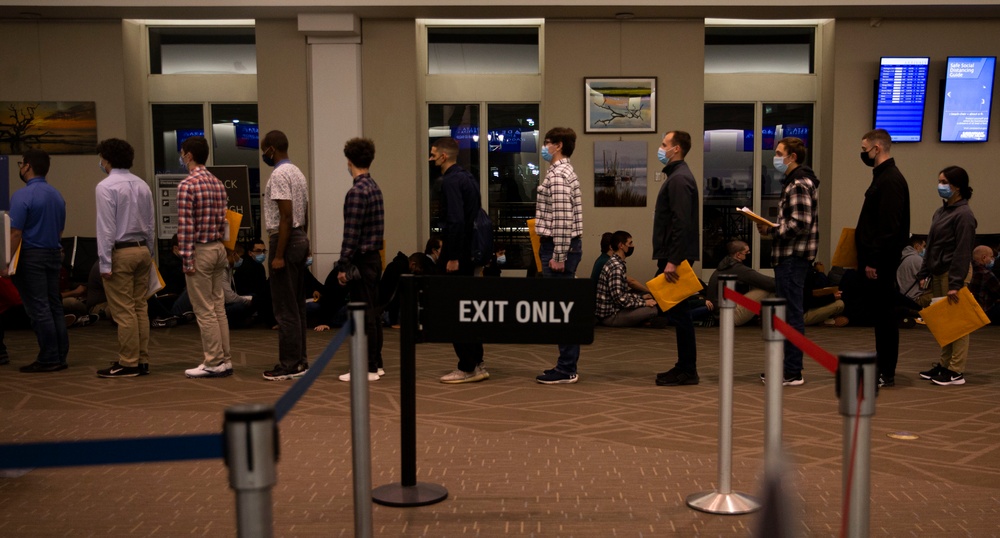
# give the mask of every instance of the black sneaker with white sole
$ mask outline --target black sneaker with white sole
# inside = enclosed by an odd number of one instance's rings
[[[944,368],[940,363],[936,363],[930,370],[919,372],[919,376],[923,379],[927,380],[931,380],[942,372]]]
[[[961,385],[966,383],[962,373],[957,373],[948,369],[943,369],[943,371],[930,380],[933,384],[944,386],[951,385]]]
[[[119,362],[115,361],[109,368],[97,371],[98,377],[105,378],[113,378],[136,377],[140,375],[140,370],[138,366],[134,367],[123,366]]]

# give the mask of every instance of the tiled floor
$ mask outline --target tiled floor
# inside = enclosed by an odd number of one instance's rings
[[[420,508],[372,507],[376,536],[760,536],[758,515],[720,516],[689,510],[684,501],[689,494],[713,489],[717,481],[718,329],[698,329],[701,385],[671,388],[654,386],[654,373],[671,367],[675,356],[673,329],[597,329],[595,344],[584,347],[578,385],[542,386],[532,378],[554,364],[556,346],[486,345],[488,382],[447,387],[436,380],[455,365],[450,345],[424,344],[417,347],[417,480],[446,486],[450,495],[444,502]],[[1000,536],[1000,366],[994,350],[1000,347],[1000,328],[988,327],[973,335],[966,386],[935,387],[915,376],[935,360],[938,348],[924,327],[903,331],[897,387],[881,392],[872,422],[871,529],[872,536]],[[241,402],[274,402],[291,384],[262,381],[260,372],[274,363],[277,333],[262,328],[232,332],[236,374],[230,378],[188,380],[182,371],[198,363],[200,343],[195,325],[152,332],[153,375],[143,378],[100,380],[93,373],[114,358],[115,332],[109,324],[71,330],[71,368],[59,373],[26,375],[16,372],[35,351],[34,335],[23,331],[7,332],[13,364],[0,367],[0,439],[1,443],[220,432],[224,408]],[[235,500],[221,459],[174,463],[37,469],[18,477],[0,478],[0,536],[230,536],[235,534]],[[349,385],[335,379],[347,367],[347,346],[280,426],[282,452],[273,496],[274,530],[276,536],[351,536],[353,532]],[[832,375],[808,363],[805,386],[785,389],[784,436],[792,495],[781,504],[801,536],[838,536],[841,520],[841,470],[843,418],[838,412]],[[757,377],[764,363],[760,328],[736,329],[733,489],[755,494],[762,489],[764,390]],[[371,385],[372,481],[376,486],[400,480],[398,331],[386,330],[386,377]],[[871,328],[813,329],[807,334],[831,353],[874,348]],[[310,356],[318,355],[333,333],[311,333]],[[901,442],[886,435],[904,430],[920,438]]]

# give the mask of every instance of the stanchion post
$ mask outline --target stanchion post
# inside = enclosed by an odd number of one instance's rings
[[[228,408],[225,412],[224,435],[224,450],[225,462],[230,472],[230,485],[236,492],[237,532],[239,538],[267,538],[273,535],[271,490],[276,481],[276,463],[279,453],[274,406],[263,404],[247,404]]]
[[[419,321],[419,306],[417,277],[410,275],[402,275],[399,286],[400,300],[400,376],[401,482],[379,486],[372,491],[372,499],[379,504],[396,507],[410,507],[430,505],[447,499],[448,491],[440,485],[416,482],[416,385],[415,362],[417,336]]]
[[[717,514],[744,514],[758,510],[761,505],[755,498],[744,493],[733,492],[731,488],[732,460],[733,380],[735,310],[736,304],[725,297],[725,289],[734,290],[737,279],[736,275],[720,275],[718,292],[720,315],[720,349],[719,403],[718,490],[693,494],[687,497],[687,506],[701,511]]]
[[[350,392],[351,396],[352,453],[353,471],[355,536],[359,538],[370,538],[373,532],[371,497],[371,451],[369,409],[368,354],[367,338],[365,328],[365,312],[366,304],[362,302],[353,302],[348,305],[352,323]]]
[[[871,418],[875,412],[877,378],[875,353],[861,353],[846,353],[839,356],[837,387],[840,413],[844,416],[843,433],[843,493],[846,500],[844,509],[848,511],[847,518],[846,536],[852,538],[868,538],[869,528]],[[854,444],[855,431],[858,438]]]
[[[765,407],[765,473],[769,469],[777,469],[782,453],[782,398],[784,375],[784,336],[775,329],[773,321],[775,317],[784,321],[785,316],[786,298],[767,298],[762,301],[761,317],[766,356],[765,375],[766,396]]]

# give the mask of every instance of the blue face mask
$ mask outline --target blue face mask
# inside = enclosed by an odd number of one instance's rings
[[[497,256],[497,261],[498,265],[502,265],[505,264],[506,260],[506,256],[504,255],[499,255],[501,256]]]
[[[992,259],[985,265],[986,269],[990,269],[991,270],[994,266],[995,262],[996,261]]]
[[[939,184],[937,188],[940,197],[947,200],[951,197],[953,193],[950,185],[947,184],[943,185]]]
[[[240,257],[234,262],[234,268],[238,268],[242,265],[244,260],[242,259],[244,258]]]
[[[670,162],[666,154],[666,148],[660,147],[657,152],[658,159],[662,164],[666,165]]]
[[[546,145],[542,147],[541,152],[541,156],[543,160],[547,162],[551,162],[553,157],[553,156],[549,151],[547,145]]]
[[[179,163],[182,168],[187,169],[187,165],[184,160],[182,155],[180,156],[179,157]]]
[[[926,250],[927,249],[925,249],[918,252],[918,255],[923,258],[925,256]]]
[[[788,166],[784,161],[784,157],[779,156],[775,155],[773,158],[773,165],[776,170],[784,175],[787,172]]]
[[[265,261],[266,255],[265,253],[259,253],[261,254],[256,254],[254,257],[255,261],[259,263],[263,263]]]
[[[305,262],[305,266],[308,267],[312,265],[313,263],[313,258],[310,256],[309,258],[308,256]]]

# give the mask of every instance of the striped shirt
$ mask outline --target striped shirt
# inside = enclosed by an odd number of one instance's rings
[[[189,176],[179,184],[177,192],[178,220],[178,239],[183,270],[187,272],[194,270],[194,243],[207,243],[223,239],[224,230],[226,222],[227,194],[224,185],[201,164],[192,169]]]
[[[601,320],[623,309],[631,309],[645,306],[645,302],[640,295],[633,292],[628,288],[625,263],[616,255],[612,255],[604,265],[597,283],[596,292],[595,316]]]
[[[536,218],[536,233],[542,237],[551,237],[554,244],[553,259],[558,262],[564,262],[567,258],[571,240],[582,235],[582,197],[578,179],[568,158],[564,158],[555,162],[550,166],[542,183],[537,187]]]
[[[353,186],[346,194],[344,206],[344,231],[341,254],[341,262],[349,262],[356,253],[379,252],[383,248],[384,228],[384,204],[381,190],[369,174],[365,173],[355,177]]]
[[[799,257],[810,261],[815,259],[818,249],[819,234],[818,229],[818,193],[819,181],[808,166],[799,166],[790,172],[783,182],[783,187],[778,207],[778,226],[771,229],[772,245],[772,256],[775,264],[792,257]]]

